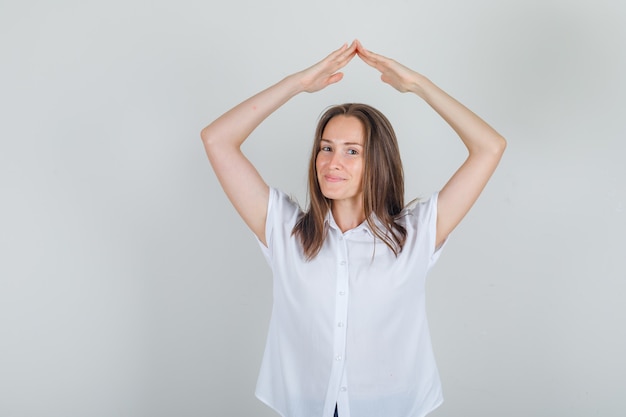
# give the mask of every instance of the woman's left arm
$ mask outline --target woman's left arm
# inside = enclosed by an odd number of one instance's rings
[[[506,147],[505,139],[477,115],[446,93],[424,76],[400,64],[393,60],[371,52],[358,43],[357,52],[362,60],[382,73],[381,79],[401,92],[413,92],[427,102],[452,128],[459,136],[470,153],[467,158],[441,190],[439,194],[436,245],[441,245],[452,231],[457,226],[473,205],[484,188],[497,166]]]

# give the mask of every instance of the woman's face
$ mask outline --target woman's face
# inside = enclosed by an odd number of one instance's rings
[[[316,160],[316,166],[317,178],[323,195],[327,198],[335,201],[344,200],[351,200],[359,204],[362,199],[362,180],[364,168],[364,127],[357,117],[340,115],[332,118],[324,128]]]

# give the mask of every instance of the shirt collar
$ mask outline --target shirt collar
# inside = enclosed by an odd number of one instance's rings
[[[334,218],[332,214],[332,210],[329,209],[326,216],[325,221],[325,227],[336,230],[336,232],[344,236],[365,236],[370,238],[375,236],[366,220],[354,228],[347,231],[345,233],[341,231]],[[374,214],[373,218],[374,222],[381,230],[385,230],[383,223]]]

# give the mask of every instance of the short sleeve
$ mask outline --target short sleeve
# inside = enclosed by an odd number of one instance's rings
[[[417,223],[417,232],[425,241],[424,243],[428,246],[429,260],[428,270],[430,269],[438,260],[442,251],[448,240],[447,238],[439,247],[436,247],[437,223],[437,215],[438,191],[431,196],[431,197],[426,200],[419,201],[411,211]]]
[[[260,248],[268,263],[271,265],[274,251],[275,248],[283,246],[286,240],[290,238],[291,232],[300,212],[299,206],[287,195],[276,188],[270,187],[270,192],[268,201],[267,214],[265,226],[265,235],[267,247],[257,238]]]

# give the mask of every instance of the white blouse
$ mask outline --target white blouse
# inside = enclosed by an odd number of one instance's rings
[[[441,384],[432,349],[425,308],[425,277],[441,252],[436,247],[437,194],[405,211],[401,221],[407,231],[407,239],[403,250],[398,257],[379,239],[375,239],[366,222],[344,233],[339,230],[330,212],[327,219],[328,235],[320,252],[313,260],[306,262],[298,237],[292,236],[292,230],[301,212],[300,207],[281,191],[271,188],[266,225],[266,239],[268,247],[259,242],[263,252],[273,272],[273,306],[266,346],[256,390],[257,397],[284,417],[332,417],[337,404],[339,417],[423,417],[442,403]]]

